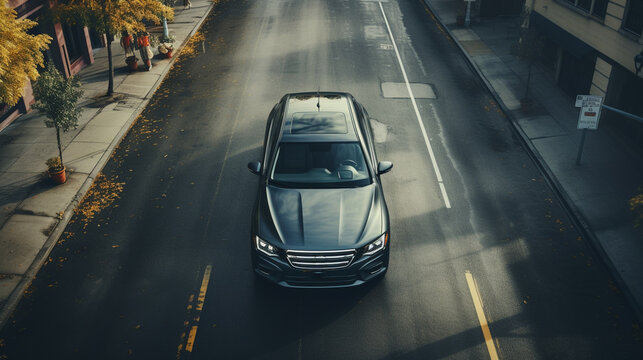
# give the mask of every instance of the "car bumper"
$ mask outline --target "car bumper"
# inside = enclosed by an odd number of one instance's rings
[[[253,264],[254,270],[257,275],[281,286],[293,288],[337,288],[358,286],[372,280],[384,275],[388,269],[389,255],[389,249],[388,247],[380,253],[373,256],[363,257],[353,262],[347,267],[342,269],[324,270],[304,270],[295,268],[289,264],[287,260],[275,257],[269,257],[255,252],[253,260]]]

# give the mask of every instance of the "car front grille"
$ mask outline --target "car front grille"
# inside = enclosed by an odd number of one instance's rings
[[[327,251],[305,251],[287,250],[287,258],[289,262],[295,269],[318,270],[339,269],[348,267],[352,262],[355,256],[355,249],[351,249],[347,250]]]
[[[284,276],[283,280],[292,286],[313,287],[318,287],[329,286],[333,287],[340,286],[348,286],[353,285],[356,281],[361,280],[357,274],[335,275],[328,275],[328,273],[319,275],[315,275],[314,273],[310,273],[307,275],[288,275]]]

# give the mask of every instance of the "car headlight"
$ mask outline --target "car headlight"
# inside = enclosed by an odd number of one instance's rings
[[[278,256],[278,248],[270,244],[264,240],[263,240],[257,236],[255,236],[255,249],[269,256]]]
[[[363,247],[364,251],[364,255],[371,255],[376,253],[382,250],[387,246],[389,233],[388,235],[388,232],[382,235],[378,238],[372,242]]]

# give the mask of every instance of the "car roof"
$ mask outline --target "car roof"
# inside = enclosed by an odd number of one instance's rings
[[[355,125],[355,119],[349,95],[345,93],[331,92],[304,92],[302,93],[286,94],[284,117],[281,142],[348,142],[359,141]]]

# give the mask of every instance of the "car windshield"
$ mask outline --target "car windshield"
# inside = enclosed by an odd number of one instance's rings
[[[304,187],[308,188],[325,187],[349,187],[364,186],[371,183],[371,179],[361,147],[358,142],[344,143],[280,143],[274,167],[270,179],[272,184],[284,187]]]

